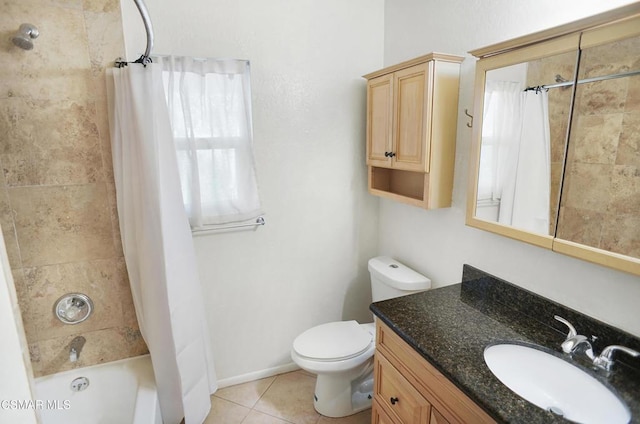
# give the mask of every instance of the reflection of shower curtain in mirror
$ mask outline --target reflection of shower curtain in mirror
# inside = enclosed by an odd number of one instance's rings
[[[517,134],[514,134],[516,142],[512,143],[508,155],[508,167],[505,171],[499,211],[499,222],[519,228],[541,234],[549,234],[550,176],[550,135],[548,113],[548,94],[546,90],[539,91],[526,91],[521,93],[521,118]]]

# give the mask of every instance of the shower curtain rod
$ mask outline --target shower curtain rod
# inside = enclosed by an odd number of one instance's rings
[[[579,84],[588,83],[600,81],[620,78],[632,76],[636,75],[640,75],[640,70],[633,71],[603,76],[584,79],[576,81]],[[574,81],[567,81],[554,84],[537,86],[528,87],[523,91],[546,89],[556,88],[568,86],[573,85]]]
[[[139,63],[145,66],[153,61],[150,57],[153,46],[154,38],[152,23],[147,9],[144,0],[133,0],[142,18],[146,34],[146,48],[144,53],[134,62],[128,62],[120,57],[115,60],[115,67],[121,68],[128,65],[128,63]]]

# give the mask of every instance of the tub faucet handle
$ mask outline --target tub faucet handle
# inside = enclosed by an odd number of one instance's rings
[[[78,357],[76,349],[73,346],[70,350],[70,362],[76,362],[78,359]]]

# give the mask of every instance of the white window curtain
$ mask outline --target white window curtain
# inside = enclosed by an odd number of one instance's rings
[[[486,85],[483,117],[481,163],[479,176],[478,193],[478,200],[485,201],[499,201],[502,196],[502,192],[508,167],[509,153],[514,144],[518,142],[518,135],[521,118],[521,100],[522,88],[520,82],[498,81],[487,81]]]
[[[166,97],[178,160],[184,202],[192,229],[204,229],[211,225],[231,223],[253,219],[262,214],[256,178],[252,145],[252,125],[249,61],[230,59],[226,60],[168,56],[164,57],[154,57],[153,61],[162,67]]]

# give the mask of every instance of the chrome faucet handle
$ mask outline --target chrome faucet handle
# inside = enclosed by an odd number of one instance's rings
[[[614,362],[613,357],[614,352],[619,351],[623,352],[634,357],[640,356],[640,352],[624,346],[618,345],[610,345],[603,349],[600,355],[593,360],[594,365],[598,367],[607,371],[610,371],[612,367]]]
[[[78,359],[78,357],[76,349],[73,346],[70,350],[70,362],[76,362]]]
[[[577,332],[573,325],[565,319],[559,316],[555,315],[554,318],[559,321],[566,325],[569,329],[569,333],[567,335],[565,341],[561,345],[563,352],[568,354],[572,354],[578,350],[579,348],[583,348],[584,352],[589,359],[593,360],[594,358],[593,350],[591,344],[589,340],[586,336],[577,334]]]
[[[569,329],[569,333],[568,333],[566,338],[568,339],[576,336],[577,332],[573,325],[570,322],[563,318],[555,314],[554,319],[555,319],[566,325]]]

